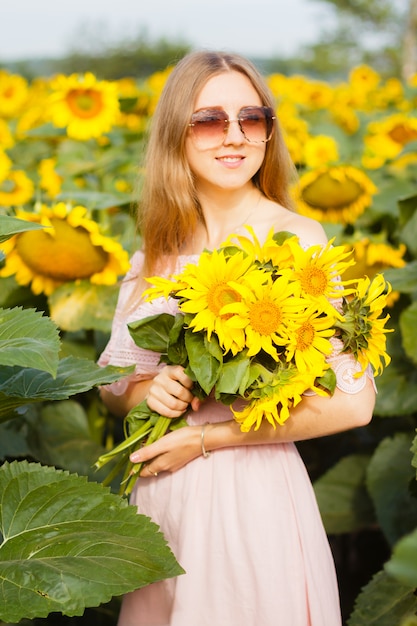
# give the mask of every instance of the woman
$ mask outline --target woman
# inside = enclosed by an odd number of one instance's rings
[[[293,442],[332,434],[369,423],[376,397],[371,374],[354,379],[353,373],[359,369],[352,356],[331,355],[338,374],[338,387],[331,399],[307,394],[284,425],[274,429],[267,423],[245,434],[232,418],[229,408],[210,399],[202,403],[192,394],[192,383],[181,367],[158,364],[158,355],[135,347],[125,324],[154,312],[169,311],[169,303],[156,301],[151,305],[139,300],[144,276],[171,274],[196,259],[203,249],[215,249],[232,233],[242,232],[245,224],[251,225],[261,243],[270,230],[294,232],[306,246],[327,243],[321,225],[292,211],[288,190],[293,171],[273,109],[273,100],[259,73],[248,61],[234,54],[198,52],[186,56],[171,73],[154,116],[146,163],[147,176],[141,205],[140,226],[145,249],[132,257],[132,268],[122,287],[110,341],[100,360],[101,364],[137,365],[134,376],[102,390],[102,397],[112,412],[121,416],[145,398],[152,410],[174,419],[189,407],[188,424],[131,456],[134,462],[146,461],[130,501],[159,524],[185,574],[177,578],[159,582],[124,597],[118,626],[338,626],[341,622],[336,578],[331,554],[308,475]]]

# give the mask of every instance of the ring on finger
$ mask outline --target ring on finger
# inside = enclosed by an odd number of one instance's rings
[[[154,472],[150,469],[149,465],[147,468],[149,473],[156,477],[158,476],[158,472]]]

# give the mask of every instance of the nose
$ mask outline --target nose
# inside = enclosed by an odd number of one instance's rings
[[[224,145],[233,144],[239,144],[244,143],[245,137],[240,127],[239,121],[236,119],[234,120],[229,120],[227,126],[223,143]]]

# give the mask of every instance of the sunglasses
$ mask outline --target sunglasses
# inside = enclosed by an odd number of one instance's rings
[[[206,147],[215,147],[222,144],[232,122],[237,122],[242,133],[247,141],[253,143],[265,143],[269,141],[272,135],[274,126],[272,122],[276,119],[272,108],[265,106],[248,106],[241,109],[238,114],[236,119],[230,119],[227,113],[221,109],[206,109],[195,112],[192,116],[189,125],[191,129],[192,135],[199,145]]]

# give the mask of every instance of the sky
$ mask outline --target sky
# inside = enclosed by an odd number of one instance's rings
[[[171,41],[181,41],[198,48],[208,48],[232,51],[251,56],[283,56],[295,53],[300,47],[316,41],[324,24],[331,18],[329,6],[317,0],[208,0],[106,0],[0,0],[0,60],[19,60],[25,58],[58,57],[75,48],[78,41],[83,44],[86,33],[99,33],[102,41],[121,42],[124,36],[130,38],[141,32],[145,32],[151,41],[164,37]]]

